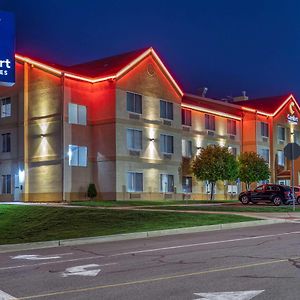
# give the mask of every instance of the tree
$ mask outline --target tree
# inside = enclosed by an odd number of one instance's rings
[[[246,184],[246,189],[249,190],[250,186],[251,183],[256,182],[263,180],[267,180],[269,178],[270,174],[269,166],[267,162],[265,161],[263,157],[254,152],[245,152],[240,155],[238,159],[239,165],[239,176],[240,180]]]
[[[210,200],[213,200],[214,189],[215,185],[218,180],[229,180],[231,181],[237,179],[238,175],[238,164],[235,158],[229,151],[227,147],[223,147],[216,145],[209,145],[200,152],[194,159],[192,163],[192,170],[195,177],[199,180],[204,181],[208,181],[210,185]]]
[[[88,187],[88,189],[87,194],[90,199],[91,200],[97,196],[97,192],[95,184],[91,183],[90,183]]]

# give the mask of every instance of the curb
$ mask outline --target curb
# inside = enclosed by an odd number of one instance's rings
[[[60,240],[42,242],[15,244],[0,245],[0,253],[12,252],[19,251],[40,249],[57,247],[64,246],[69,246],[91,244],[108,242],[137,239],[157,237],[174,235],[192,233],[207,232],[212,231],[232,229],[251,227],[258,226],[275,224],[284,223],[289,223],[289,221],[284,219],[266,219],[268,220],[249,221],[243,222],[201,226],[171,229],[161,230],[142,232],[122,234],[103,236],[83,238]]]

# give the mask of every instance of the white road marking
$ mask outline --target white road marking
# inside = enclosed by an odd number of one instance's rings
[[[67,268],[62,274],[62,277],[74,276],[93,276],[91,277],[97,276],[101,269],[94,269],[99,267],[99,265],[97,264],[87,264],[89,265],[84,265]],[[88,269],[93,268],[90,270]]]
[[[109,255],[108,257],[112,257],[119,256],[134,254],[144,253],[161,251],[168,250],[193,247],[199,246],[212,245],[216,244],[227,243],[243,241],[251,240],[281,236],[287,235],[300,234],[300,231],[294,231],[296,232],[292,232],[284,233],[267,235],[257,236],[242,238],[225,240],[208,242],[199,243],[182,245],[165,247],[159,248],[141,250],[126,252]]]
[[[18,299],[8,294],[3,291],[0,290],[0,300],[9,300]]]
[[[194,293],[194,295],[202,297],[194,300],[249,300],[264,292],[264,290],[255,290],[253,291],[245,291],[231,292],[227,292],[207,293]]]
[[[33,264],[29,264],[21,265],[6,267],[0,267],[0,271],[2,270],[6,270],[22,268],[27,267],[34,267],[39,266],[52,264],[56,264],[70,262],[79,261],[95,259],[103,258],[105,256],[93,256],[89,257],[79,258],[65,260],[55,261],[46,262]]]
[[[51,256],[43,255],[45,256],[41,255],[32,254],[30,255],[23,255],[11,256],[11,259],[15,259],[32,260],[44,260],[59,259],[64,255],[71,255],[74,253],[65,253],[61,254],[55,254]]]

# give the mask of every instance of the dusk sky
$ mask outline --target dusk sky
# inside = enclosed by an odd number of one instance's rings
[[[293,92],[300,100],[300,1],[263,0],[239,1],[223,0],[147,1],[49,0],[45,1],[0,0],[0,10],[15,12],[17,27],[17,52],[23,54],[66,65],[92,60],[150,46],[155,48],[174,76],[186,92],[194,92],[201,87],[208,87],[207,96],[221,98],[240,95],[245,89],[250,98],[254,98],[272,95],[278,95]]]

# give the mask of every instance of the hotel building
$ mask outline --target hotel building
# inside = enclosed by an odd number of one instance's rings
[[[270,182],[290,184],[291,170],[290,162],[285,159],[282,149],[291,141],[300,142],[300,131],[298,123],[300,109],[293,95],[250,100],[246,96],[236,97],[232,103],[184,93],[153,48],[148,48],[73,66],[63,66],[46,63],[40,60],[16,55],[16,84],[12,87],[0,87],[0,201],[17,201],[50,202],[85,200],[89,183],[95,183],[98,193],[97,198],[105,200],[150,199],[183,199],[186,195],[192,199],[208,199],[209,185],[205,182],[197,182],[187,168],[188,162],[204,147],[211,144],[226,146],[237,156],[242,152],[254,151],[262,155],[271,167]],[[229,199],[237,196],[242,187],[240,183],[218,182],[215,191],[217,199]],[[295,162],[295,183],[299,185],[300,159]]]

